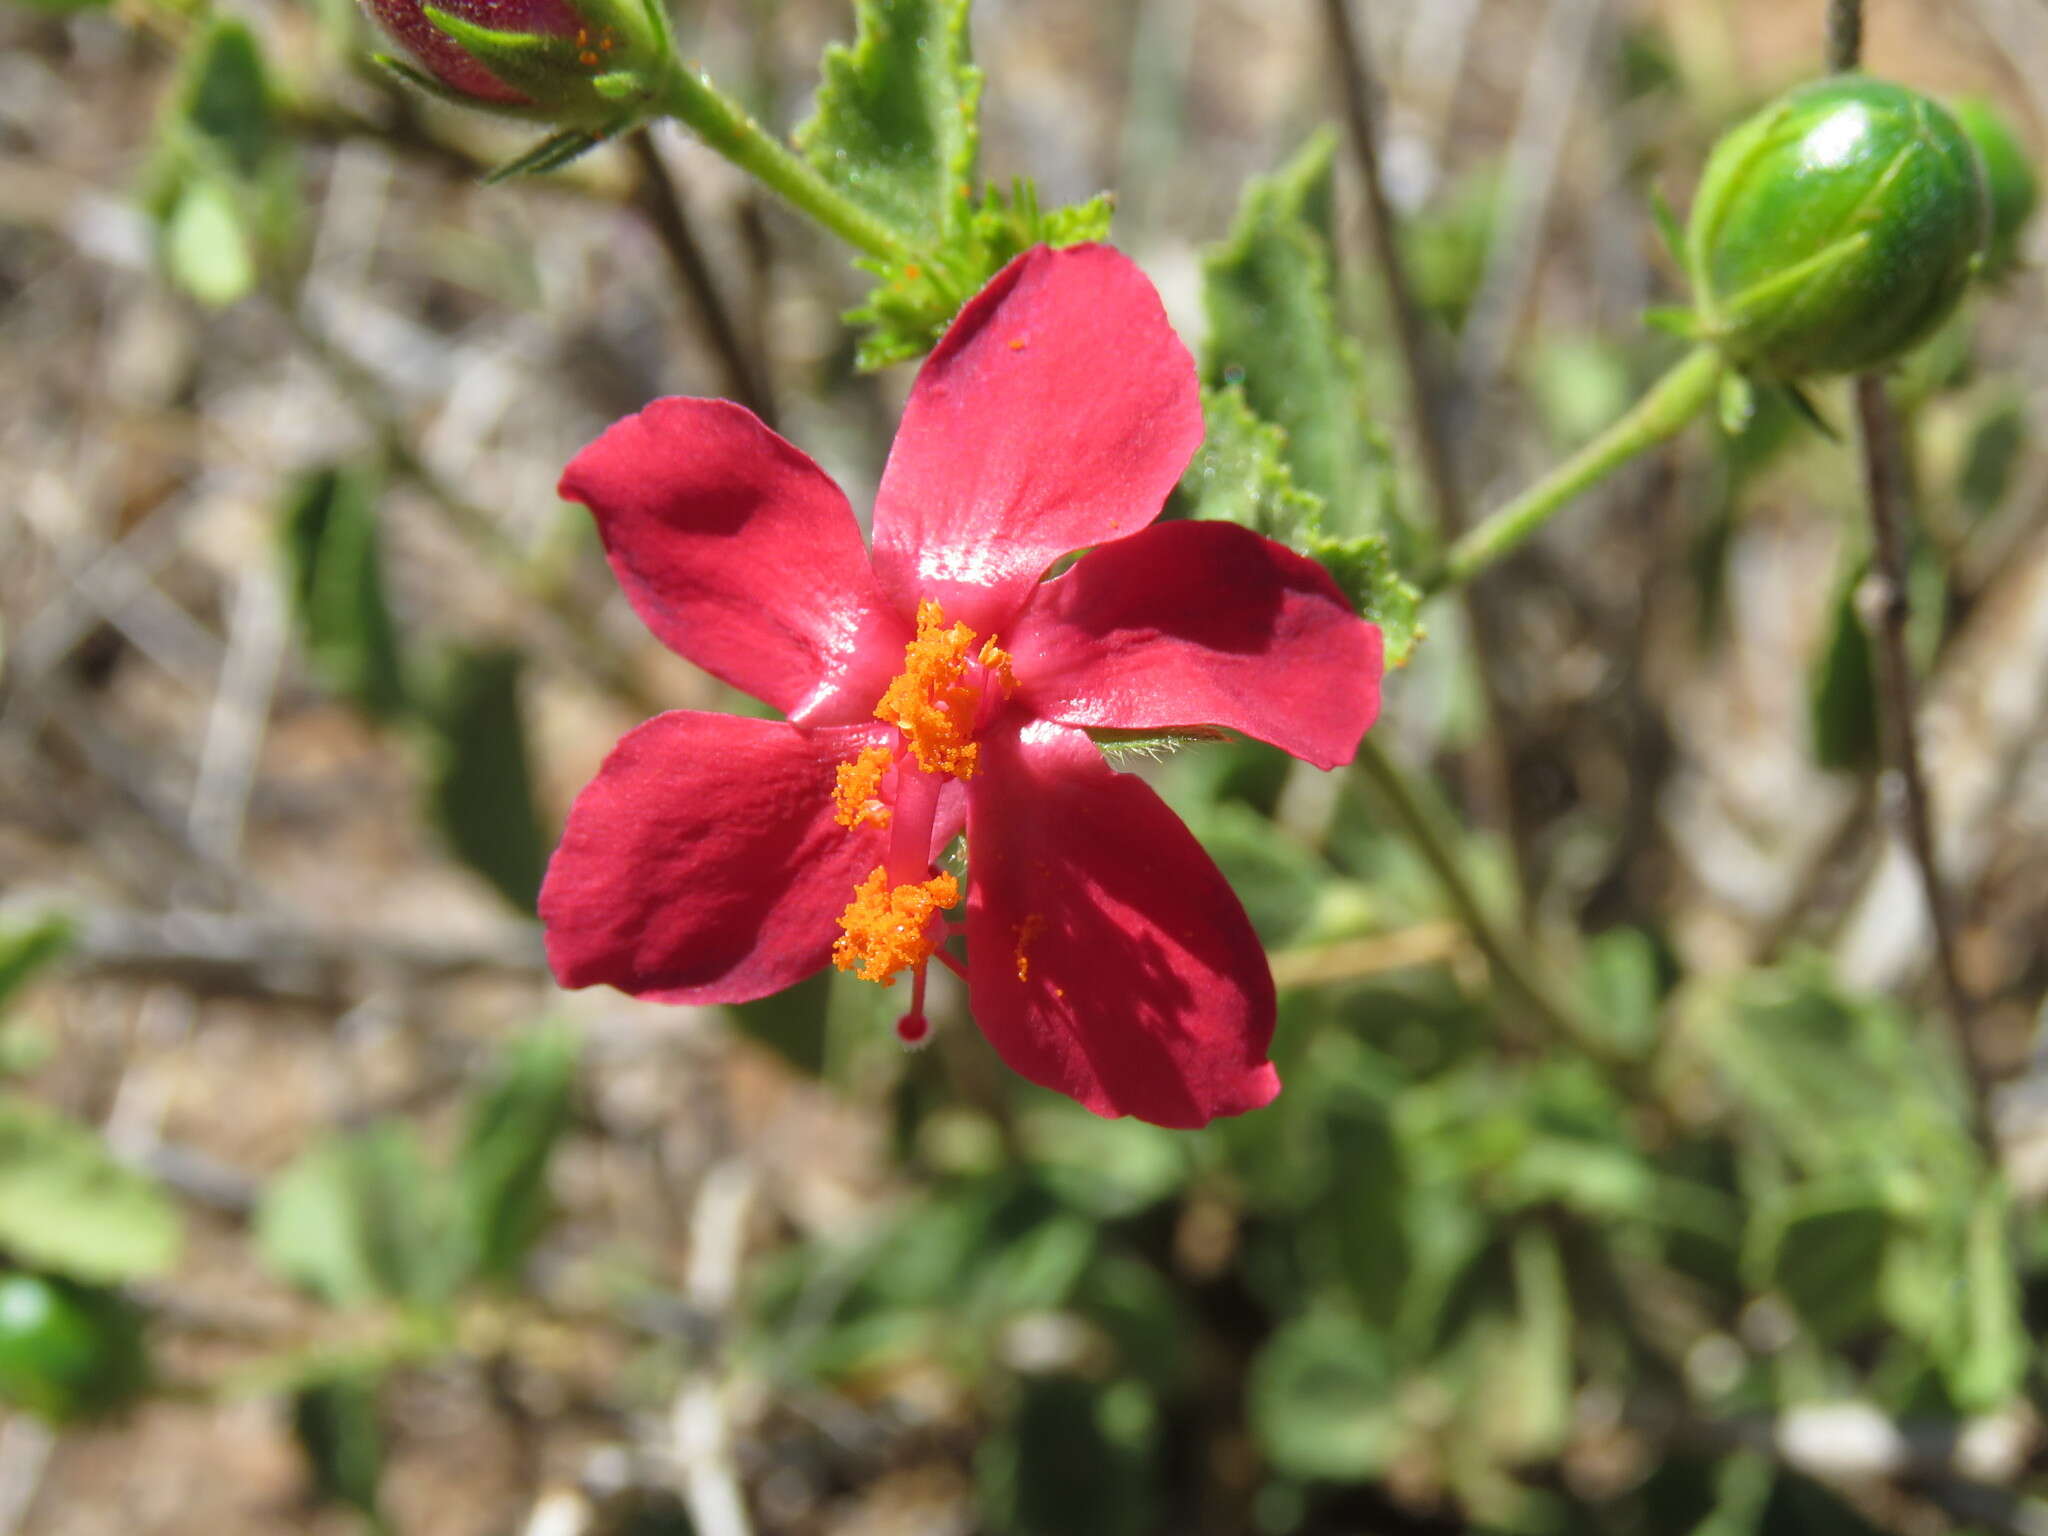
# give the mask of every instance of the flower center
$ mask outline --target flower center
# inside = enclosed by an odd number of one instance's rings
[[[1009,657],[989,639],[976,648],[977,636],[965,622],[947,625],[939,603],[920,603],[915,637],[906,645],[904,669],[885,690],[874,715],[898,731],[895,746],[870,746],[836,768],[835,819],[851,831],[867,824],[890,831],[888,860],[862,880],[837,922],[842,931],[832,950],[835,966],[888,986],[904,970],[913,971],[921,995],[924,966],[946,938],[942,914],[960,901],[959,885],[952,875],[932,872],[930,852],[943,780],[971,778],[979,766],[975,731],[996,703],[1016,688]]]
[[[946,627],[940,604],[925,601],[918,606],[916,637],[906,645],[905,669],[890,685],[874,711],[877,718],[896,726],[923,771],[970,779],[978,764],[978,745],[971,739],[991,679],[1006,698],[1016,687],[1008,655],[996,647],[992,638],[975,652],[975,633],[962,621]]]

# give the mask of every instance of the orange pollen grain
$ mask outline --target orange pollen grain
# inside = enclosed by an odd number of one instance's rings
[[[879,798],[879,787],[883,776],[893,761],[893,753],[886,747],[874,746],[863,749],[853,761],[837,764],[834,797],[836,809],[835,820],[850,831],[865,823],[880,827],[888,826],[892,816],[891,808]]]
[[[587,50],[579,54],[579,61],[586,66],[594,66],[600,62],[599,56],[595,53]]]
[[[1006,695],[1014,686],[1007,656],[990,642],[974,653],[975,633],[963,622],[946,627],[939,603],[925,602],[918,606],[916,638],[906,645],[904,670],[891,684],[874,711],[877,718],[898,728],[923,771],[970,779],[978,765],[978,745],[972,740],[975,721],[983,690],[967,679],[972,659],[998,679]]]
[[[1019,982],[1028,982],[1030,971],[1029,946],[1043,929],[1045,920],[1041,915],[1033,914],[1017,925],[1014,952],[1015,973]]]
[[[955,877],[944,872],[929,880],[890,887],[886,867],[877,865],[859,886],[838,921],[843,935],[834,943],[833,960],[837,969],[857,972],[861,979],[888,985],[900,971],[915,969],[927,962],[937,945],[929,935],[935,913],[955,907],[961,897]]]
[[[1017,685],[1009,653],[999,648],[992,637],[983,644],[977,658],[991,676],[995,678],[1005,698],[1013,695]]]

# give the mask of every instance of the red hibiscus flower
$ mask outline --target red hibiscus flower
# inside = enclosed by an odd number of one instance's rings
[[[1317,564],[1234,524],[1153,521],[1203,436],[1196,372],[1143,274],[1112,248],[1087,246],[1021,255],[968,304],[919,373],[877,495],[872,554],[842,492],[806,457],[731,402],[667,398],[616,424],[568,465],[560,492],[593,510],[615,575],[644,622],[672,649],[785,713],[784,722],[672,711],[628,733],[576,803],[539,899],[551,963],[564,986],[605,983],[654,1000],[726,1004],[774,993],[831,962],[878,982],[913,975],[905,1039],[922,1039],[925,966],[933,956],[966,975],[972,1017],[1014,1070],[1099,1112],[1184,1128],[1267,1104],[1280,1087],[1267,1053],[1276,1010],[1268,963],[1240,904],[1193,837],[1144,781],[1108,767],[1086,730],[1225,726],[1327,768],[1347,762],[1377,710],[1382,645]],[[934,864],[965,824],[965,963],[950,950],[960,882]],[[1055,561],[1085,548],[1071,568],[1046,580]]]

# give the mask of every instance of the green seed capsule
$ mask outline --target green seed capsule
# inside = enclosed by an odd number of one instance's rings
[[[1710,156],[1694,205],[1687,235],[1687,254],[1702,330],[1742,369],[1764,380],[1863,371],[1895,358],[1932,332],[1958,301],[1982,258],[1990,227],[1990,203],[1976,152],[1953,116],[1932,100],[1896,84],[1850,75],[1797,88],[1723,137]]]
[[[145,1384],[148,1374],[138,1313],[116,1293],[30,1272],[0,1274],[0,1399],[56,1425],[100,1417],[127,1404]]]
[[[1958,98],[1950,110],[1979,153],[1990,197],[1992,225],[1985,264],[1986,277],[2000,277],[2014,266],[2019,235],[2038,203],[2039,184],[2025,147],[2002,112],[1985,97]]]

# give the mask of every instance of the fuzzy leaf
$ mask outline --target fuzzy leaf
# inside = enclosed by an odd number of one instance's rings
[[[1827,638],[1809,680],[1809,713],[1816,762],[1825,769],[1862,772],[1875,768],[1879,760],[1879,726],[1872,657],[1868,635],[1856,608],[1855,595],[1867,569],[1867,559],[1859,558],[1846,563],[1831,601]]]
[[[1333,296],[1329,228],[1336,136],[1320,133],[1282,170],[1249,184],[1228,240],[1204,257],[1205,301],[1210,323],[1204,373],[1211,384],[1241,383],[1250,410],[1287,433],[1288,459],[1297,482],[1340,512],[1367,493],[1367,466],[1359,461],[1367,426],[1360,409],[1361,359],[1339,324]]]
[[[431,1302],[445,1298],[453,1279],[445,1235],[445,1188],[426,1163],[409,1129],[398,1125],[386,1125],[320,1142],[296,1160],[272,1185],[257,1216],[257,1248],[273,1271],[342,1308],[400,1301]]]
[[[0,924],[0,1008],[21,987],[46,966],[62,956],[71,943],[73,932],[71,921],[59,914],[48,913],[27,920],[12,919]]]
[[[562,1029],[538,1029],[512,1042],[505,1050],[494,1081],[471,1104],[465,1139],[453,1170],[460,1226],[468,1245],[462,1266],[466,1274],[503,1282],[514,1281],[548,1216],[547,1170],[554,1147],[567,1126],[579,1052],[576,1037]]]
[[[1314,1313],[1283,1325],[1265,1345],[1252,1369],[1248,1403],[1251,1428],[1273,1467],[1294,1476],[1356,1481],[1372,1477],[1386,1465],[1396,1449],[1399,1433],[1394,1374],[1383,1338],[1354,1319],[1338,1313]]]
[[[379,1418],[379,1380],[372,1374],[357,1372],[301,1387],[292,1399],[292,1430],[311,1467],[314,1500],[353,1507],[375,1522],[379,1516],[378,1491],[383,1461],[383,1440]]]
[[[328,465],[301,478],[284,507],[281,534],[294,608],[309,662],[323,683],[373,717],[384,721],[403,713],[408,703],[403,662],[386,596],[376,509],[377,488],[367,471]]]
[[[1150,1391],[1134,1380],[1103,1386],[1069,1375],[1029,1376],[1020,1383],[1016,1410],[982,1447],[976,1459],[978,1491],[989,1528],[1016,1536],[1137,1536],[1159,1529],[1158,1413]]]
[[[223,156],[228,167],[245,178],[258,174],[272,147],[272,124],[263,56],[254,36],[243,22],[225,18],[212,21],[190,55],[181,106],[184,122]]]
[[[209,307],[224,308],[247,296],[255,287],[258,275],[251,242],[232,187],[222,180],[199,173],[188,181],[178,196],[163,229],[163,256],[170,275],[179,287]]]
[[[969,0],[858,0],[855,44],[832,46],[825,55],[816,112],[794,135],[799,148],[820,174],[918,248],[941,246],[963,221],[975,174],[982,73],[971,63],[968,36]]]
[[[181,1236],[178,1210],[155,1182],[118,1164],[94,1130],[24,1098],[0,1096],[0,1245],[19,1262],[88,1283],[114,1283],[162,1274],[175,1262]]]
[[[508,649],[457,652],[450,658],[444,683],[428,712],[430,739],[429,813],[455,855],[490,882],[515,907],[532,912],[552,842],[543,832],[535,803],[524,719],[517,692],[521,655]]]

